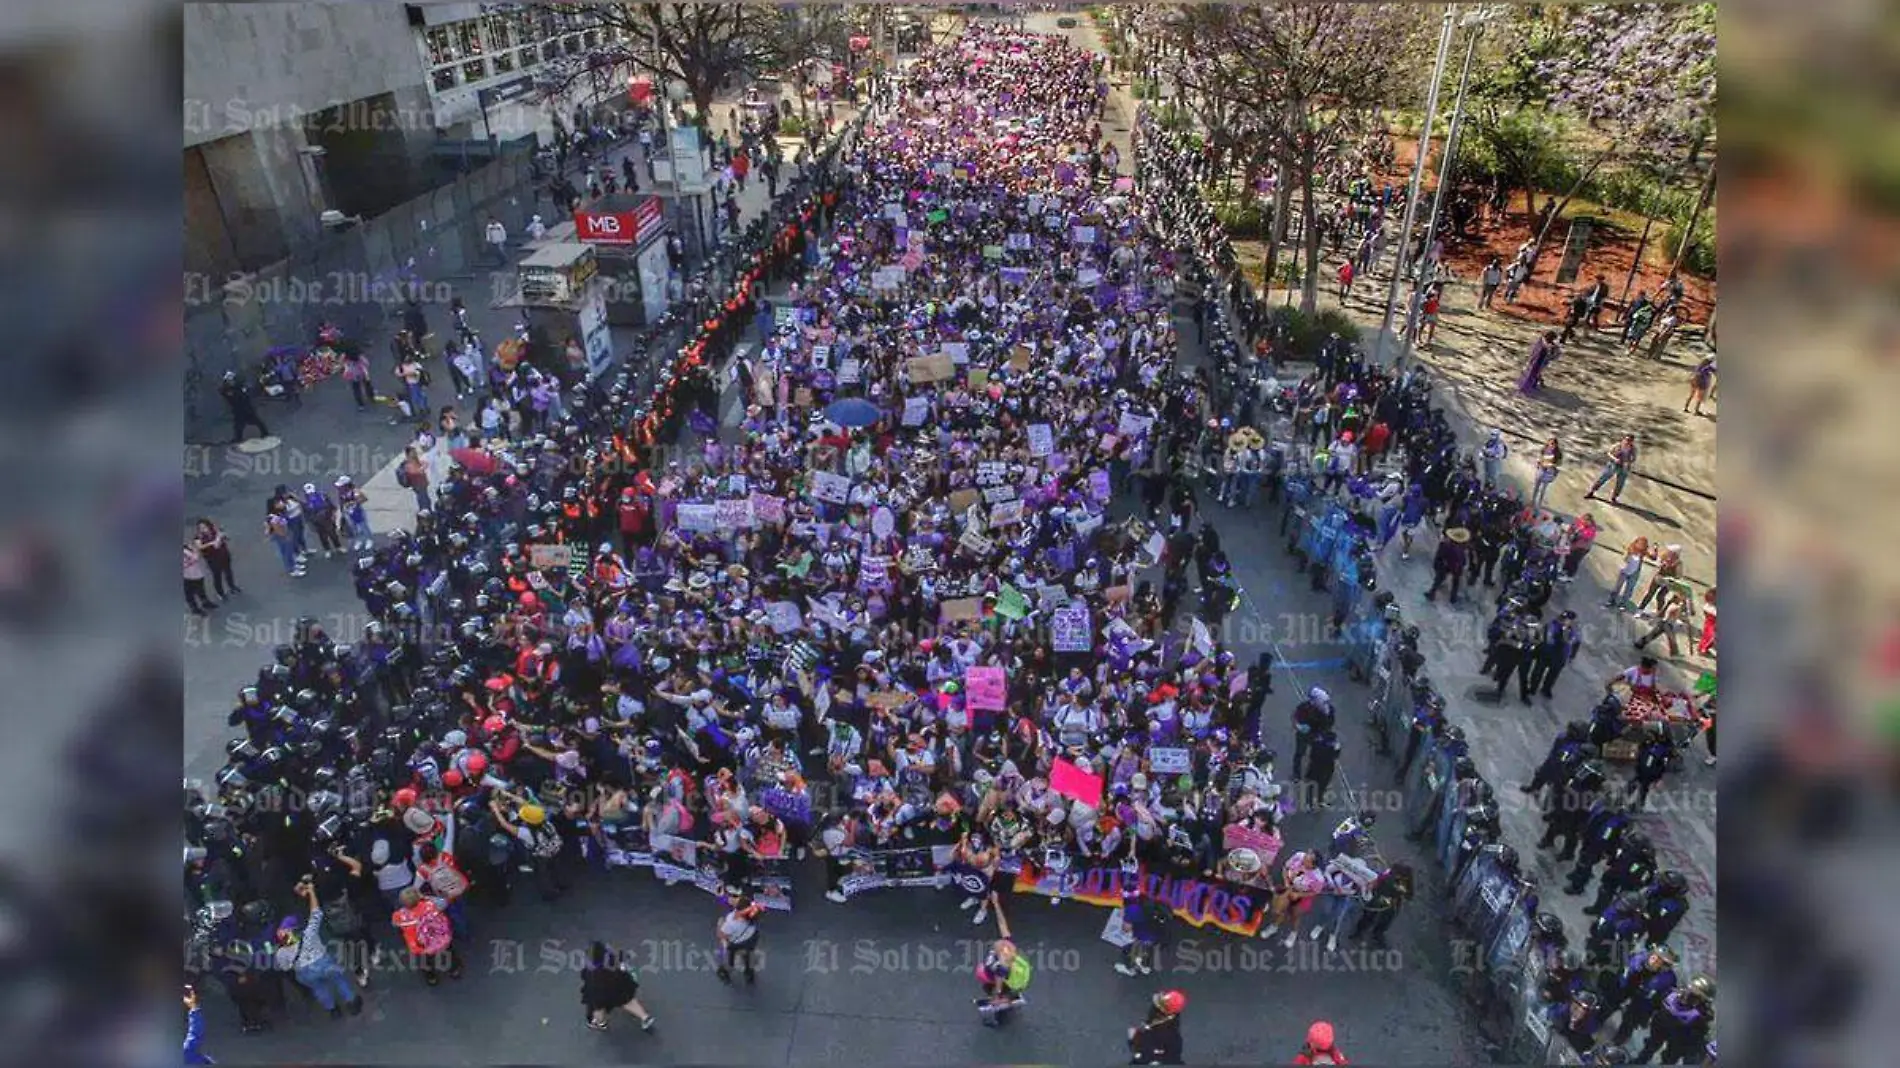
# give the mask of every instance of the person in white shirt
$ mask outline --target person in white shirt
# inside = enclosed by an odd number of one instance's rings
[[[498,265],[505,265],[507,261],[506,252],[507,231],[498,219],[491,217],[485,229],[485,239]]]
[[[545,236],[547,228],[539,214],[535,214],[531,218],[526,230],[528,236],[531,241],[541,241]],[[495,240],[491,234],[490,239],[491,243]]]

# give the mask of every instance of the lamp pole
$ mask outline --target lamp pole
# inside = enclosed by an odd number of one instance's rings
[[[1390,280],[1374,362],[1383,362],[1388,338],[1391,332],[1404,264],[1415,218],[1424,167],[1436,113],[1439,94],[1455,27],[1455,8],[1446,12],[1436,55],[1414,167],[1396,249],[1396,260]]]
[[[1434,194],[1425,237],[1427,249],[1436,236],[1460,135],[1469,77],[1478,38],[1483,29],[1480,21],[1472,25],[1462,66],[1452,119],[1445,144],[1437,186]],[[1425,277],[1422,265],[1413,277],[1412,298],[1408,303],[1404,328],[1399,341],[1399,362],[1403,361],[1412,349],[1410,340],[1420,308],[1419,295],[1425,287]]]

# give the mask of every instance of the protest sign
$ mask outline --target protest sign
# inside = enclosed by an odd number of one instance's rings
[[[993,542],[973,529],[967,529],[959,537],[957,543],[959,548],[978,557],[985,557],[994,550]]]
[[[1031,235],[1024,233],[1010,233],[1006,239],[1006,248],[1012,250],[1027,251],[1033,247]]]
[[[1192,764],[1190,751],[1185,748],[1151,746],[1148,751],[1149,769],[1160,775],[1172,775],[1191,772]]]
[[[914,545],[907,549],[900,565],[905,572],[914,574],[936,570],[937,562],[935,553],[928,546]]]
[[[999,666],[973,667],[966,673],[965,682],[968,709],[980,711],[1003,711],[1007,709],[1007,687],[1005,669]]]
[[[570,566],[573,556],[573,548],[568,545],[545,545],[537,544],[529,547],[530,565],[537,569],[563,569]]]
[[[1132,413],[1122,412],[1118,420],[1118,433],[1123,436],[1130,437],[1137,437],[1145,434],[1155,421],[1153,417],[1136,415]]]
[[[851,385],[859,383],[862,379],[862,363],[857,357],[848,357],[841,361],[837,374],[838,382],[842,385]]]
[[[749,497],[755,519],[761,523],[775,523],[784,521],[784,502],[782,498],[770,495],[755,493]]]
[[[1249,684],[1249,673],[1243,670],[1230,677],[1227,694],[1231,697],[1237,696],[1245,692]]]
[[[1052,647],[1055,652],[1087,652],[1092,648],[1091,627],[1091,615],[1088,605],[1084,602],[1077,601],[1056,608],[1051,616]]]
[[[894,515],[890,508],[880,505],[873,514],[871,526],[874,536],[880,539],[885,539],[890,537],[895,525]]]
[[[955,363],[950,357],[942,355],[931,355],[920,357],[914,357],[905,362],[912,383],[925,384],[948,380],[955,376]]]
[[[962,489],[951,492],[949,499],[950,509],[954,515],[960,516],[977,502],[980,498],[978,489]]]
[[[790,304],[781,304],[774,307],[774,325],[780,327],[791,325],[797,321],[797,308]]]
[[[961,598],[942,602],[940,609],[941,620],[946,623],[968,620],[975,620],[980,618],[982,610],[982,598]]]
[[[1058,757],[1053,763],[1049,777],[1050,789],[1061,795],[1094,806],[1100,805],[1106,784],[1103,776],[1090,773],[1071,761]]]
[[[952,362],[960,365],[969,362],[969,347],[967,342],[944,342],[939,347],[939,354],[950,358]]]
[[[1004,526],[1013,524],[1021,521],[1023,513],[1023,503],[1019,498],[1005,501],[1000,501],[992,504],[989,516],[989,523],[993,526]]]
[[[1113,494],[1108,471],[1097,469],[1090,472],[1089,479],[1089,492],[1091,497],[1099,502],[1107,502]]]
[[[1011,349],[1010,364],[1015,371],[1027,371],[1031,365],[1032,351],[1027,346],[1019,345]]]
[[[976,479],[979,485],[998,485],[1004,483],[1007,479],[1007,465],[1000,461],[980,461],[977,466]]]
[[[841,475],[821,471],[812,473],[812,495],[819,500],[839,504],[846,503],[852,486],[851,480]]]
[[[782,635],[794,633],[800,630],[803,625],[802,613],[796,603],[788,601],[770,602],[766,607],[767,621],[775,633]]]
[[[1094,243],[1096,236],[1096,229],[1091,226],[1076,226],[1072,232],[1072,240],[1075,245],[1088,245]]]
[[[902,267],[886,267],[877,269],[872,275],[872,283],[874,288],[881,291],[893,291],[901,287],[905,272]]]
[[[968,371],[968,383],[971,390],[984,390],[989,383],[990,373],[986,368],[973,368]]]
[[[724,499],[714,502],[717,529],[724,531],[735,531],[749,529],[755,524],[750,501],[744,498],[738,499]]]
[[[1006,583],[999,589],[996,606],[997,614],[1011,620],[1021,619],[1029,612],[1029,605],[1025,595],[1012,585]]]
[[[810,365],[816,369],[829,369],[833,349],[828,345],[814,345],[810,353]]]
[[[1101,277],[1100,271],[1093,268],[1087,268],[1078,272],[1076,280],[1077,285],[1084,288],[1094,287],[1100,281]]]
[[[902,425],[908,427],[921,426],[926,420],[929,409],[929,398],[921,396],[907,397],[901,420]]]
[[[1044,423],[1037,423],[1026,426],[1027,436],[1030,451],[1033,456],[1042,457],[1047,456],[1054,450],[1054,438],[1052,425]]]
[[[1019,495],[1016,487],[1008,485],[985,486],[982,490],[983,498],[987,503],[994,504],[1017,499]]]
[[[1004,255],[1004,247],[999,245],[985,245],[982,249],[982,255],[987,260],[1001,260]]]
[[[680,529],[691,532],[710,532],[718,529],[718,517],[716,505],[708,503],[679,504],[676,511],[676,516]]]

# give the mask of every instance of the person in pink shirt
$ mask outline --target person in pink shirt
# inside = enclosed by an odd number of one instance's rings
[[[1568,547],[1564,565],[1564,573],[1560,580],[1566,582],[1574,580],[1583,560],[1591,549],[1598,534],[1599,530],[1592,514],[1585,513],[1574,519],[1565,532]]]

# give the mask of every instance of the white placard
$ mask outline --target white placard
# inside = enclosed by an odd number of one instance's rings
[[[966,364],[969,359],[968,342],[945,342],[939,348],[940,354],[949,356],[955,364]]]
[[[708,532],[717,530],[719,525],[716,505],[709,503],[684,503],[677,506],[676,516],[680,529],[691,532]]]
[[[889,507],[880,505],[873,514],[871,525],[874,536],[880,539],[890,538],[895,524],[894,515]]]
[[[1101,278],[1099,270],[1092,268],[1086,268],[1079,271],[1077,275],[1077,285],[1084,288],[1091,288],[1097,285]]]
[[[819,369],[829,369],[833,348],[829,345],[816,345],[811,348],[810,362],[813,367]]]
[[[929,408],[929,398],[918,396],[906,398],[905,405],[901,421],[902,425],[908,427],[921,426],[927,417]]]
[[[1007,485],[985,486],[982,491],[983,497],[986,503],[995,504],[1006,501],[1017,499],[1018,493],[1015,487]]]
[[[775,633],[782,635],[794,633],[800,630],[803,625],[802,613],[796,603],[788,601],[770,602],[766,607],[768,622]]]
[[[1155,421],[1153,417],[1136,415],[1132,413],[1123,412],[1119,417],[1117,426],[1119,435],[1126,437],[1136,437],[1146,433]]]
[[[1022,521],[1023,503],[1019,498],[993,503],[988,520],[992,526],[1001,526],[1013,524]]]
[[[828,472],[813,472],[811,492],[813,496],[819,500],[839,504],[847,503],[852,486],[851,480],[844,476]]]
[[[1010,250],[1027,251],[1033,249],[1033,240],[1031,235],[1027,233],[1009,233],[1006,238],[1006,248]]]
[[[1051,425],[1043,423],[1029,424],[1026,430],[1030,452],[1033,456],[1042,457],[1050,455],[1054,448],[1053,430]]]
[[[1158,774],[1183,774],[1191,771],[1192,763],[1190,751],[1186,748],[1174,747],[1150,747],[1148,754],[1150,770]]]
[[[848,385],[859,383],[862,379],[862,363],[857,357],[847,357],[841,361],[837,373],[837,379],[840,384]]]
[[[1076,226],[1072,232],[1072,243],[1080,245],[1088,245],[1094,242],[1096,234],[1095,228],[1091,226]]]

